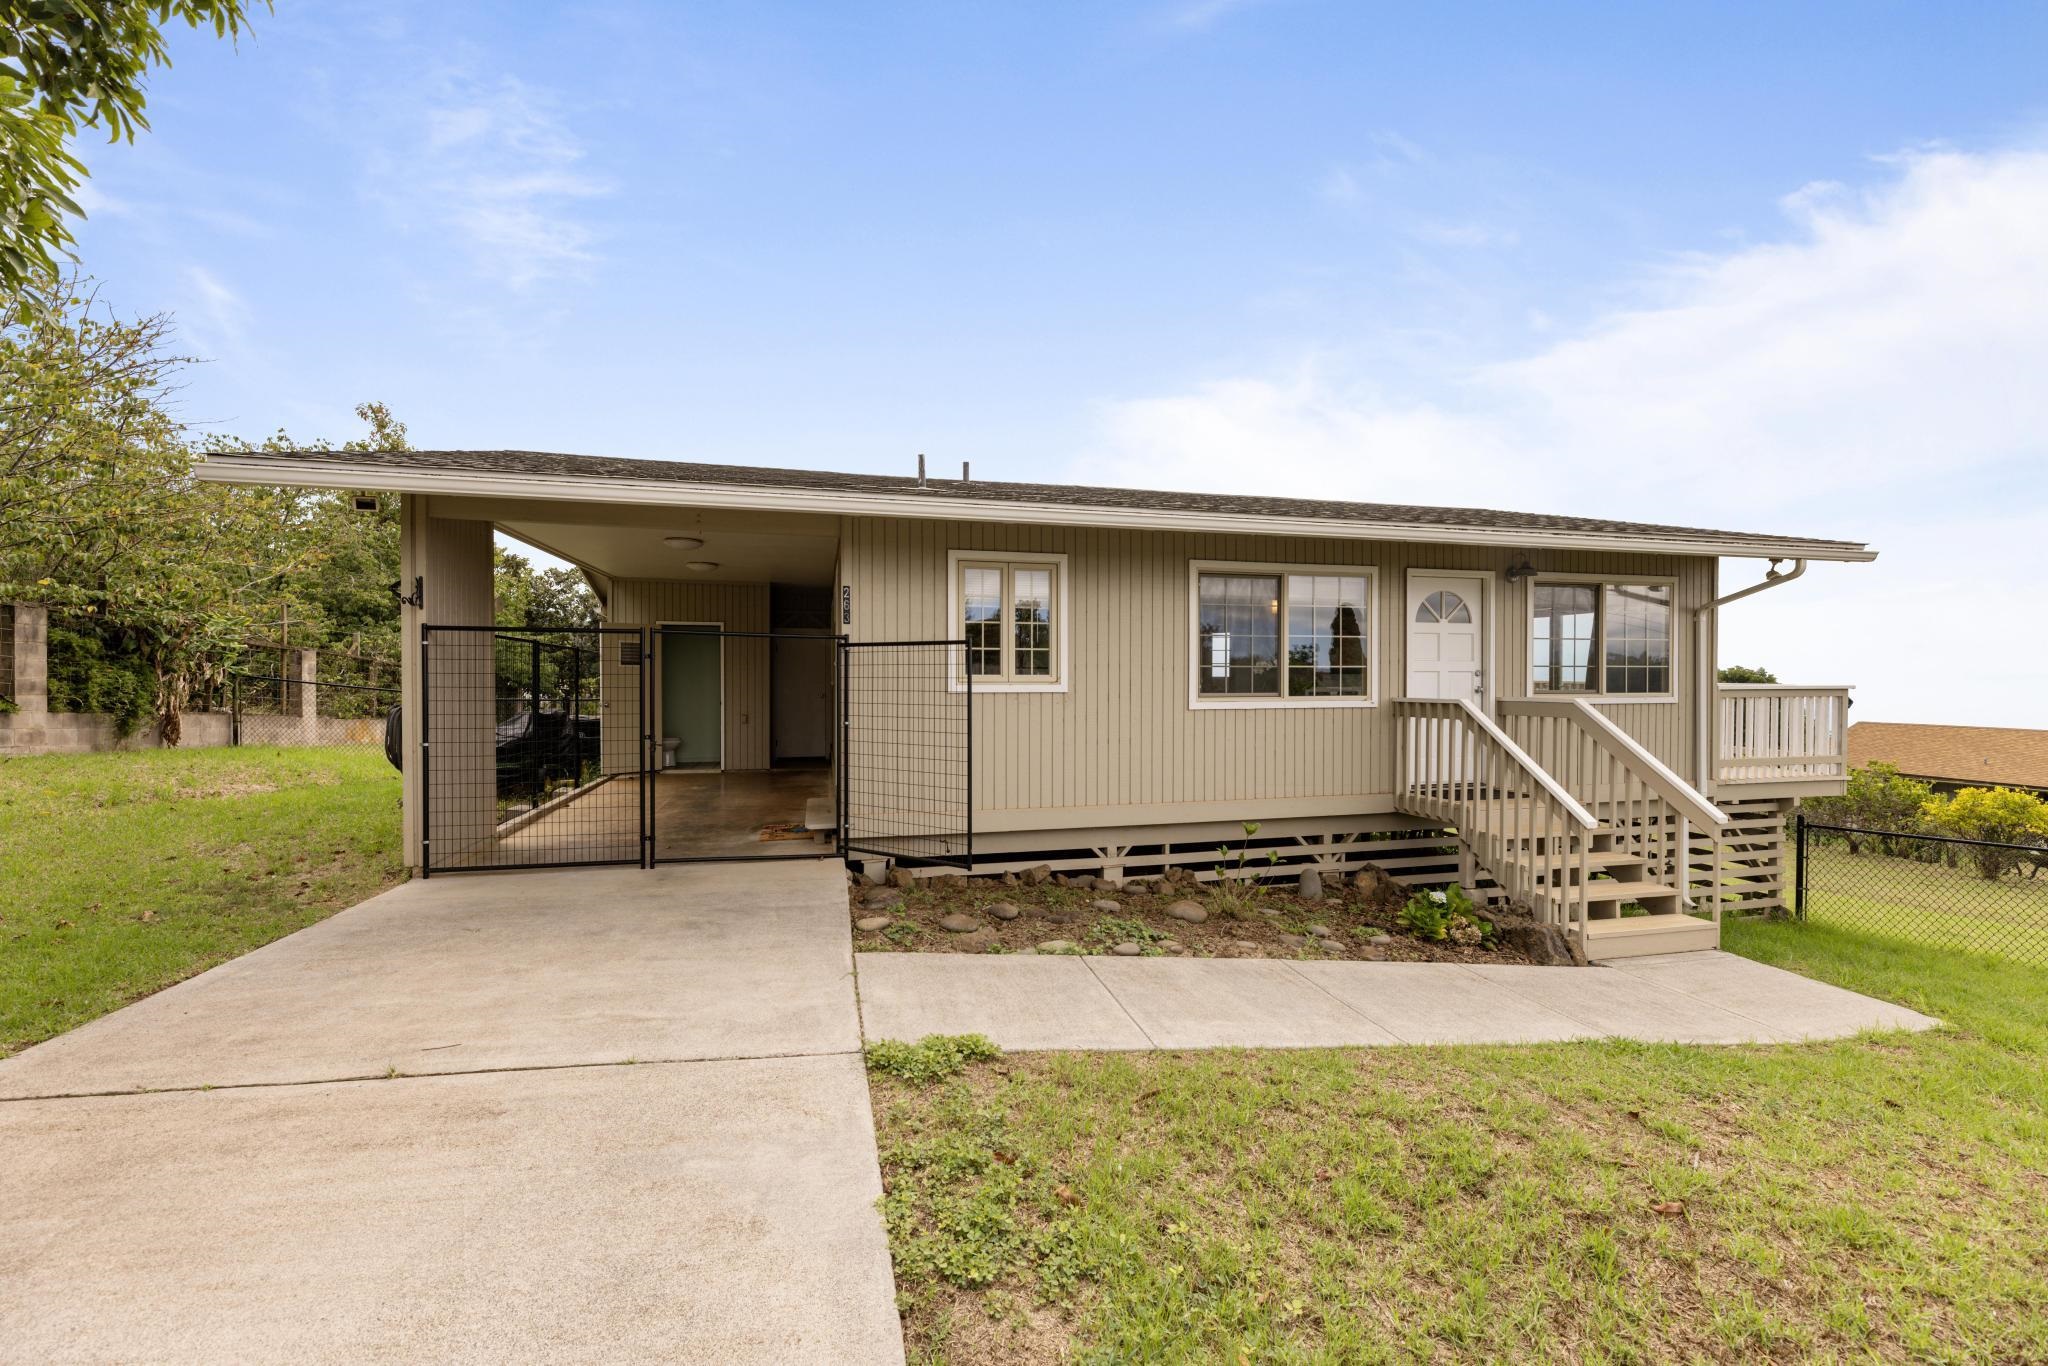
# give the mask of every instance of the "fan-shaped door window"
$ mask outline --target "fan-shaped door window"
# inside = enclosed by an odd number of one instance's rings
[[[1415,620],[1421,623],[1435,623],[1470,624],[1472,620],[1470,609],[1462,597],[1455,592],[1437,591],[1427,595],[1417,606]]]

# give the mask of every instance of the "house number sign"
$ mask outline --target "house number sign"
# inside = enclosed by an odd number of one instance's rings
[[[842,585],[840,609],[842,627],[850,625],[852,612],[852,597],[850,585]]]

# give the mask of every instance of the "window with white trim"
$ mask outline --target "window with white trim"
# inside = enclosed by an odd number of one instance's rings
[[[1539,581],[1531,586],[1531,688],[1537,694],[1577,694],[1619,696],[1661,696],[1671,694],[1673,685],[1672,586],[1666,583]]]
[[[1054,686],[1060,683],[1059,614],[1061,565],[1054,561],[1014,561],[963,559],[957,562],[956,598],[960,628],[966,643],[967,669],[978,682]]]
[[[1206,702],[1264,699],[1274,701],[1366,700],[1369,695],[1370,576],[1356,572],[1309,573],[1202,570],[1196,574],[1196,697]]]

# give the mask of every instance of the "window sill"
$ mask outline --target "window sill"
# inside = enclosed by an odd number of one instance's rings
[[[1376,708],[1379,704],[1376,698],[1290,698],[1268,697],[1216,698],[1190,698],[1189,709],[1197,711],[1210,710],[1294,710],[1361,709]]]
[[[1048,683],[1033,683],[977,681],[973,684],[972,691],[976,696],[994,693],[1036,693],[1063,694],[1069,691],[1068,684],[1064,681]],[[963,693],[968,691],[967,685],[957,679],[949,682],[948,691],[954,693]]]

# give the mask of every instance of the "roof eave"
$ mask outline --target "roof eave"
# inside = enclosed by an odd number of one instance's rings
[[[1874,561],[1878,552],[1851,543],[1759,539],[1729,540],[1658,535],[1362,521],[1342,519],[984,500],[903,492],[815,490],[557,475],[410,469],[398,464],[295,461],[286,455],[209,454],[198,468],[199,477],[212,482],[345,489],[376,489],[404,493],[535,499],[604,504],[721,508],[971,521],[1033,521],[1039,524],[1454,544],[1852,562]]]

